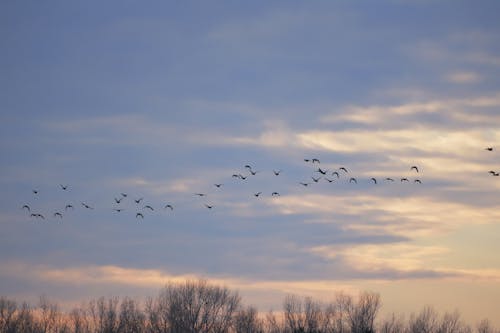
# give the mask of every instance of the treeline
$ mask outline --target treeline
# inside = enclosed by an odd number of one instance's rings
[[[356,298],[346,294],[339,293],[332,302],[326,303],[291,295],[284,299],[282,311],[275,313],[259,314],[255,307],[243,305],[237,292],[199,280],[176,284],[170,283],[163,288],[156,297],[151,297],[142,303],[127,297],[120,299],[115,297],[95,299],[80,307],[75,308],[69,312],[62,311],[56,303],[51,302],[45,297],[41,297],[39,303],[35,306],[0,297],[0,333],[7,333],[185,333],[375,333],[498,333],[486,319],[472,327],[462,321],[458,312],[439,314],[430,307],[426,307],[420,312],[412,315],[406,320],[401,316],[394,315],[376,320],[382,303],[378,294],[367,292],[362,293]]]

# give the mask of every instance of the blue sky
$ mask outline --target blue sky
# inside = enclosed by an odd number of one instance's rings
[[[498,1],[414,1],[333,1],[175,2],[95,1],[1,2],[0,183],[3,190],[0,205],[0,294],[29,300],[45,294],[67,304],[106,294],[145,296],[153,294],[167,281],[199,276],[238,289],[247,301],[263,311],[280,308],[284,294],[293,293],[327,299],[340,290],[353,293],[366,289],[381,292],[385,311],[418,311],[423,305],[432,304],[442,311],[458,308],[471,323],[485,317],[495,320],[500,283],[499,238],[500,232],[499,179],[488,174],[488,170],[500,171],[500,75]],[[45,215],[46,220],[35,219],[20,208],[25,204]],[[314,184],[318,166],[327,171],[332,184],[323,179]],[[233,173],[248,175],[247,164],[259,173],[244,180],[231,177]],[[337,179],[332,173],[342,166],[350,171]],[[119,205],[113,201],[123,192],[129,195]],[[320,158],[320,164],[304,163],[304,158]],[[146,203],[155,208],[154,213],[142,208]],[[57,210],[64,214],[62,220],[52,216]],[[169,202],[175,207],[173,211],[162,208]],[[136,219],[136,212],[144,213],[144,220]],[[81,201],[95,209],[84,210]],[[76,209],[63,210],[70,202]],[[140,206],[132,201],[143,196]],[[66,192],[58,184],[69,184]],[[303,188],[300,182],[314,183]]]

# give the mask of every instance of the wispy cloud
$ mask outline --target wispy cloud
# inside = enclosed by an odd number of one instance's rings
[[[473,72],[463,71],[458,71],[456,72],[452,72],[446,75],[445,78],[448,82],[459,84],[472,84],[480,82],[483,79],[482,76],[477,73]]]

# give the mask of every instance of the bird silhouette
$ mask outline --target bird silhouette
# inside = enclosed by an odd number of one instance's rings
[[[417,166],[413,166],[409,169],[412,170],[414,169],[418,174],[419,170]]]
[[[258,193],[254,193],[255,198],[256,197],[258,197],[263,193],[261,192],[256,192]]]
[[[376,178],[372,177],[371,180],[375,183],[373,184],[377,184],[377,182]]]
[[[277,192],[272,192],[272,194],[270,195],[275,196],[279,196],[281,195]]]
[[[88,209],[94,209],[94,208],[90,206],[85,203],[82,202],[82,206],[83,206]]]
[[[485,150],[489,151],[493,151],[493,147],[486,147]]]
[[[352,183],[353,182],[357,184],[357,180],[353,177],[349,179],[349,182]]]
[[[24,209],[22,210],[27,209],[28,212],[31,212],[31,210],[29,206],[27,205],[23,205],[21,209]]]
[[[168,205],[165,205],[164,209],[165,207],[165,209],[170,208],[168,209],[173,210],[173,206],[170,204],[166,204]]]
[[[38,213],[33,213],[29,216],[37,218],[45,219],[45,218],[42,214]]]
[[[402,182],[407,181],[405,182],[409,182],[408,178],[401,178],[400,182],[401,181]]]
[[[215,206],[211,205],[205,204],[205,207],[209,209],[211,209]]]
[[[63,217],[61,213],[60,212],[56,212],[52,215],[55,217],[63,218],[61,217]]]
[[[63,190],[67,190],[68,189],[68,185],[65,185],[65,186],[61,184],[60,185],[61,189]]]
[[[240,175],[238,174],[232,174],[232,177],[235,178],[240,178]]]
[[[201,197],[206,196],[206,194],[202,193],[196,193],[193,195]]]
[[[252,167],[251,166],[247,164],[248,165],[243,166],[247,169],[250,170],[252,170]]]
[[[126,193],[121,193],[121,194],[125,199],[128,195]]]
[[[33,191],[32,189],[33,194],[35,194],[35,195],[39,193],[39,191],[34,189]]]
[[[331,183],[335,180],[331,179],[330,179],[326,177],[324,179],[330,183]]]
[[[215,187],[219,188],[224,184],[220,183],[218,184],[214,184]]]
[[[282,171],[283,170],[273,170],[273,172],[275,176],[279,176]]]
[[[312,163],[320,163],[320,160],[316,158],[313,158],[312,161]]]
[[[298,184],[304,185],[302,186],[306,187],[310,184],[308,183],[301,182]]]
[[[149,210],[154,211],[153,207],[149,205],[146,205],[142,208],[145,209],[151,209]]]
[[[420,179],[415,179],[414,182],[415,183],[421,184],[422,183]]]
[[[254,176],[260,171],[254,171],[250,169],[249,171],[252,176]]]
[[[114,198],[115,202],[118,204],[120,204],[123,199],[123,197],[119,199],[118,198]]]
[[[321,178],[321,177],[316,178],[312,177],[311,177],[314,182],[317,183],[318,183]]]
[[[144,217],[145,216],[141,213],[139,212],[137,213],[136,214],[136,218],[140,218],[139,217],[143,219]]]
[[[337,179],[338,178],[340,177],[338,172],[336,171],[335,171],[331,174],[333,175],[331,176],[336,175]]]
[[[142,198],[140,198],[138,199],[134,199],[134,201],[137,205],[138,204],[144,199]]]
[[[320,168],[318,168],[317,171],[318,172],[322,174],[322,175],[326,175],[327,171],[323,170]]]
[[[394,179],[388,177],[387,179],[386,177],[386,181],[389,181],[394,182]]]
[[[125,209],[121,208],[116,208],[112,210],[115,210],[113,211],[120,212],[124,210]]]
[[[247,179],[247,176],[244,176],[240,174],[238,175],[240,179],[245,180]]]
[[[346,173],[348,173],[348,170],[344,167],[340,167],[339,170],[344,171]]]
[[[310,162],[310,159],[304,159],[305,162]]]
[[[69,204],[68,203],[65,207],[65,211],[67,211],[67,209],[72,208],[70,209],[74,209],[73,205]]]

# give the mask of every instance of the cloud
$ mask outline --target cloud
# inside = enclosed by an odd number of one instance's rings
[[[482,81],[482,76],[474,72],[461,71],[457,72],[454,72],[450,73],[445,76],[446,81],[451,82],[449,83],[464,84],[473,84]]]

